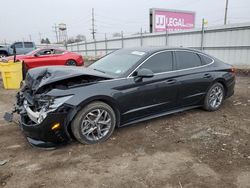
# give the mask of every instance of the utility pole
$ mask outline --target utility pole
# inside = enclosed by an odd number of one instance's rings
[[[32,37],[30,33],[29,37],[30,41],[32,41]]]
[[[55,25],[51,28],[53,28],[53,32],[55,32],[56,36],[56,40],[58,44],[59,40],[58,35],[58,28],[56,24],[53,24]]]
[[[203,17],[202,21],[202,25],[201,38],[201,51],[205,50],[204,49],[204,30],[205,24],[205,20]]]
[[[42,37],[42,33],[39,32],[38,35],[39,33],[40,45],[41,43]]]
[[[168,46],[168,27],[167,22],[165,28],[166,32],[165,30],[165,38],[166,36],[165,40],[166,38],[165,45]]]
[[[105,52],[106,56],[108,53],[108,49],[107,40],[107,36],[105,32]]]
[[[121,45],[123,49],[124,47],[124,34],[122,30],[121,32]]]
[[[94,41],[95,39],[95,32],[96,34],[95,25],[94,21],[95,23],[94,14],[94,8],[92,8],[92,29],[90,30],[92,30],[91,34],[92,34]]]
[[[140,34],[140,45],[143,46],[143,34],[142,29],[141,27]]]
[[[227,19],[228,5],[228,0],[226,0],[225,14],[224,21],[224,25],[228,24],[227,23]]]

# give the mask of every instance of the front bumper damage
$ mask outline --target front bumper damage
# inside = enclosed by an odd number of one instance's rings
[[[66,143],[71,140],[70,139],[69,134],[68,136],[67,131],[65,128],[67,113],[58,113],[54,112],[56,113],[49,113],[47,117],[44,120],[44,121],[39,124],[35,124],[29,117],[27,113],[23,113],[19,115],[21,116],[20,126],[23,131],[24,134],[31,145],[38,147],[45,148],[49,148],[58,146]],[[59,128],[55,129],[52,129],[53,126],[59,124]]]
[[[71,140],[71,133],[68,129],[70,123],[78,110],[78,104],[66,103],[72,99],[70,98],[75,96],[75,91],[69,91],[76,89],[75,88],[97,83],[98,81],[112,79],[113,77],[88,68],[81,69],[73,67],[63,66],[51,66],[47,67],[42,67],[30,69],[26,76],[25,83],[23,83],[22,87],[16,98],[17,99],[16,104],[12,113],[5,113],[5,121],[13,121],[13,114],[16,113],[20,115],[20,119],[19,122],[20,126],[28,140],[33,145],[39,147],[53,147],[66,143]]]
[[[17,113],[20,115],[19,124],[28,142],[33,146],[46,149],[52,149],[59,146],[67,143],[71,141],[71,137],[67,129],[69,122],[70,108],[63,105],[56,110],[52,112],[47,113],[46,117],[40,122],[38,122],[39,112],[34,111],[29,107],[28,102],[21,91],[17,95],[17,103],[12,113]],[[5,119],[10,122],[13,118],[11,114],[6,114]]]

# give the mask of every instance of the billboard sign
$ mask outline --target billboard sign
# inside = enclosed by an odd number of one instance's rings
[[[176,31],[192,29],[195,27],[195,14],[194,12],[186,11],[169,10],[163,9],[150,9],[150,31],[153,32],[163,32],[167,30],[168,31]]]

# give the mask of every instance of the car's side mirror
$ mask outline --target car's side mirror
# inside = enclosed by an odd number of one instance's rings
[[[152,72],[150,69],[143,68],[135,72],[134,73],[133,75],[135,79],[135,81],[140,81],[144,78],[150,78],[154,76],[153,70]]]
[[[139,70],[138,69],[136,77],[145,78],[150,78],[154,76],[153,70],[152,72],[150,69],[143,68]]]
[[[39,54],[35,53],[37,54],[34,54],[35,57],[39,57]]]

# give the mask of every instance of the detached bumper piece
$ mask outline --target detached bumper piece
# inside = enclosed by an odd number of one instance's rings
[[[3,117],[5,121],[10,122],[14,121],[13,120],[13,113],[8,113],[7,111],[4,115],[4,117]]]
[[[33,146],[43,148],[52,149],[56,147],[57,146],[68,143],[70,141],[70,137],[68,135],[65,124],[67,121],[67,113],[58,112],[58,113],[54,112],[56,113],[49,113],[45,119],[44,120],[44,121],[39,124],[34,123],[29,117],[27,113],[23,114],[21,114],[21,120],[20,124],[21,128],[29,143]]]
[[[50,150],[56,149],[56,147],[59,146],[55,144],[50,142],[46,142],[39,140],[37,140],[27,137],[26,136],[27,140],[31,146],[43,149]]]

